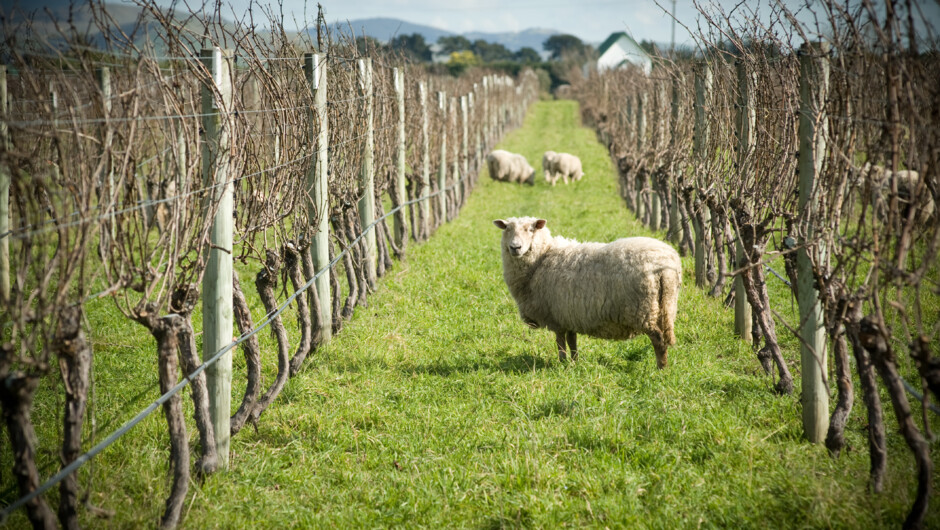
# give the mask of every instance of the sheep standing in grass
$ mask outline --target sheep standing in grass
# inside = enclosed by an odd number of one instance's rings
[[[566,153],[557,153],[553,151],[546,151],[543,156],[543,170],[546,180],[554,186],[557,182],[559,178],[563,178],[564,183],[567,184],[570,176],[572,182],[580,180],[584,175],[581,162],[577,156]]]
[[[524,156],[503,150],[493,150],[486,158],[490,177],[497,181],[516,182],[525,184],[534,185],[535,181],[535,171]]]
[[[610,243],[583,243],[551,235],[544,219],[524,217],[494,220],[494,224],[503,231],[501,245],[504,279],[525,323],[533,327],[545,327],[555,332],[559,359],[565,361],[567,344],[573,361],[578,357],[576,337],[578,333],[606,339],[625,340],[642,333],[649,336],[656,354],[659,369],[667,366],[667,347],[675,344],[674,325],[681,282],[681,263],[678,253],[666,243],[647,237],[623,238]]]
[[[557,153],[555,161],[554,171],[562,176],[566,185],[570,177],[572,182],[578,181],[583,177],[584,173],[582,169],[582,164],[580,160],[577,156],[566,153]]]
[[[902,218],[906,219],[910,210],[914,208],[914,223],[919,224],[925,224],[933,217],[936,208],[935,202],[927,185],[922,179],[919,172],[915,170],[901,170],[895,171],[867,163],[858,172],[863,177],[859,180],[864,184],[867,179],[870,188],[869,192],[875,214],[880,218],[885,218],[893,195],[898,198]],[[898,190],[895,195],[894,189]]]
[[[559,176],[555,170],[555,160],[558,154],[553,151],[547,151],[543,154],[542,165],[543,173],[547,182],[554,186]]]

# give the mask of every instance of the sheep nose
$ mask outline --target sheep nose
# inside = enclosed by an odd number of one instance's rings
[[[522,246],[520,242],[515,241],[511,241],[509,245],[509,249],[513,255],[518,255],[520,250]]]

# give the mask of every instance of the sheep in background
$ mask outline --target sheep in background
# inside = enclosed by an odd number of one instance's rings
[[[927,223],[935,213],[936,207],[930,190],[926,182],[922,182],[922,178],[919,172],[915,170],[903,170],[893,171],[884,167],[867,162],[860,168],[854,169],[853,184],[861,189],[867,200],[871,201],[874,213],[878,218],[883,219],[887,216],[887,211],[893,195],[893,189],[896,185],[901,217],[906,219],[911,208],[915,209],[914,222],[918,224]]]
[[[523,322],[532,327],[544,327],[555,332],[559,359],[565,361],[567,344],[573,361],[578,357],[576,336],[580,333],[604,339],[625,340],[642,333],[650,337],[660,369],[667,367],[667,347],[676,343],[674,326],[681,283],[681,263],[678,253],[666,243],[647,237],[623,238],[610,243],[583,243],[551,235],[543,218],[524,217],[494,220],[494,224],[503,231],[501,246],[504,279],[518,307]]]
[[[542,164],[543,173],[547,182],[554,186],[557,181],[558,175],[555,174],[555,160],[557,156],[557,153],[553,151],[546,151],[543,155]]]
[[[545,173],[546,180],[554,186],[560,176],[566,185],[570,177],[572,182],[580,180],[584,175],[581,162],[577,156],[566,153],[557,153],[553,151],[547,151],[543,156],[543,170]]]
[[[493,150],[486,158],[490,176],[493,180],[508,182],[515,182],[534,185],[535,181],[535,170],[529,164],[524,156],[503,150]]]

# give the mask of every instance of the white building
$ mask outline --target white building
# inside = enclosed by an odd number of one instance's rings
[[[600,55],[597,61],[597,71],[603,71],[609,69],[617,69],[629,64],[633,64],[641,68],[647,75],[651,71],[652,61],[648,54],[644,51],[636,41],[624,32],[614,32],[601,45],[598,50]]]

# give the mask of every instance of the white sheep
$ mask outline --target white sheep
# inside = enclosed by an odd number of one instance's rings
[[[936,209],[935,202],[927,185],[923,182],[919,172],[915,170],[902,170],[894,171],[866,162],[864,166],[856,170],[855,185],[862,186],[871,201],[875,214],[882,219],[887,215],[887,211],[896,187],[902,217],[906,218],[911,207],[915,210],[914,219],[917,224],[927,223],[934,214]]]
[[[666,243],[647,237],[623,238],[610,243],[583,243],[551,235],[543,218],[524,217],[494,220],[494,224],[503,231],[501,247],[504,279],[525,323],[533,327],[544,327],[555,332],[559,359],[565,361],[566,341],[573,361],[578,357],[576,337],[578,333],[606,339],[625,340],[642,333],[649,336],[656,354],[658,368],[667,367],[667,347],[676,343],[674,326],[681,283],[681,263],[678,253]]]
[[[557,154],[555,151],[547,151],[543,154],[542,165],[543,173],[547,182],[553,185],[557,179],[554,175],[554,160]]]
[[[566,153],[557,153],[553,151],[546,151],[543,156],[543,170],[546,180],[554,186],[557,182],[560,176],[566,185],[570,177],[572,182],[580,180],[584,175],[581,162],[577,156]]]
[[[535,171],[523,155],[513,153],[503,150],[495,150],[486,156],[490,177],[497,181],[516,182],[525,184],[534,185],[535,181]]]

